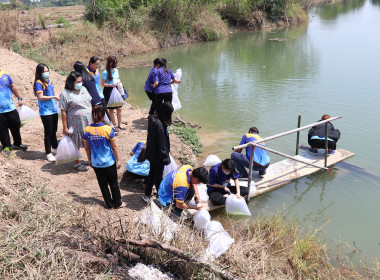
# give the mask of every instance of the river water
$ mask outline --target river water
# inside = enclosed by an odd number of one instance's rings
[[[243,134],[253,125],[259,128],[261,136],[265,137],[296,128],[298,114],[302,115],[302,125],[316,122],[325,113],[335,116],[343,115],[342,119],[332,122],[343,133],[337,146],[356,153],[355,157],[333,167],[333,173],[319,172],[252,200],[249,205],[252,213],[263,215],[283,209],[288,217],[297,217],[307,227],[324,227],[322,236],[328,242],[341,241],[357,247],[364,255],[380,257],[380,151],[377,142],[380,138],[380,0],[369,1],[356,0],[335,4],[327,4],[312,9],[309,24],[268,32],[233,33],[228,40],[177,47],[133,58],[133,60],[147,60],[149,64],[156,57],[166,57],[172,70],[181,68],[183,72],[183,82],[179,87],[179,93],[183,108],[179,111],[180,115],[201,125],[200,133],[205,151],[202,156],[216,154],[222,159],[229,157],[232,147],[238,144]],[[150,103],[142,89],[150,67],[119,69],[122,80],[131,95],[127,102],[142,107],[149,107]],[[267,142],[267,146],[287,154],[294,155],[296,134]],[[301,144],[307,144],[307,130],[301,133]],[[272,162],[281,160],[279,156],[272,155]],[[275,38],[286,38],[282,41],[269,40]]]

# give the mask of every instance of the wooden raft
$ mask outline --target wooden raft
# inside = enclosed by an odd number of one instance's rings
[[[318,171],[319,169],[315,167],[289,159],[286,159],[270,165],[267,170],[267,173],[264,178],[258,178],[258,172],[253,172],[253,180],[257,190],[255,194],[250,194],[250,198],[275,190],[291,182],[314,173]],[[315,156],[311,154],[306,150],[302,149],[299,155],[293,157],[324,167],[324,150],[319,150],[319,155]],[[355,155],[354,153],[343,149],[337,149],[334,155],[328,155],[327,166],[330,167]],[[225,206],[215,206],[209,201],[205,202],[201,202],[205,210],[212,211],[223,207]],[[247,187],[249,181],[245,180],[239,180],[240,186]],[[189,211],[193,214],[196,211]]]

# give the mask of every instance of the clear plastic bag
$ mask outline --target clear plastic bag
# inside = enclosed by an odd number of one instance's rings
[[[207,239],[210,240],[211,237],[215,234],[220,233],[218,232],[223,232],[225,231],[221,223],[217,221],[209,221],[211,222],[207,222],[204,226],[204,232]]]
[[[105,114],[104,118],[104,122],[107,126],[108,125],[112,127],[112,124],[107,115],[108,114]]]
[[[60,117],[61,113],[61,109],[59,105],[59,101],[57,101],[56,104],[57,113]]]
[[[208,211],[204,209],[200,209],[202,210],[197,210],[194,214],[193,218],[195,227],[199,229],[201,229],[209,222],[210,222],[211,217]]]
[[[164,179],[166,175],[167,175],[174,170],[178,169],[177,168],[177,163],[176,165],[175,161],[171,155],[169,153],[170,160],[171,160],[170,164],[169,164],[165,166],[164,165],[163,177]]]
[[[251,216],[250,210],[249,209],[243,197],[239,199],[233,194],[232,194],[228,196],[226,200],[226,211],[228,214],[239,215],[244,215]]]
[[[124,105],[125,103],[117,88],[115,86],[112,91],[108,102],[107,107],[119,107]]]
[[[70,137],[68,136],[64,136],[60,141],[57,149],[56,160],[56,165],[57,165],[65,163],[72,162],[81,158],[82,157],[77,147]],[[71,127],[70,126],[69,133],[73,133],[73,128]]]
[[[208,201],[209,199],[209,197],[207,193],[207,185],[205,184],[199,184],[197,185],[199,196],[200,196],[200,200],[203,201]]]
[[[178,96],[178,88],[179,84],[173,83],[171,86],[173,91],[172,106],[173,104],[174,111],[175,111],[179,110],[182,106]],[[176,74],[175,72],[175,77],[179,80],[181,80],[182,75],[182,71],[181,69],[177,69]]]
[[[218,156],[214,155],[209,155],[206,159],[204,163],[204,166],[213,166],[221,162],[222,162]]]
[[[210,242],[206,251],[206,252],[210,254],[214,257],[216,258],[220,256],[226,252],[234,241],[234,240],[225,230],[224,232],[220,232],[214,235],[210,238]]]
[[[17,112],[18,112],[21,124],[21,126],[25,125],[28,122],[32,120],[38,116],[38,113],[37,113],[30,108],[30,107],[24,105],[17,108]]]

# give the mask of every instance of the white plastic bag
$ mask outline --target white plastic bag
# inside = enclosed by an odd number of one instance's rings
[[[234,239],[225,231],[224,232],[220,232],[214,235],[210,238],[210,242],[206,251],[209,254],[216,258],[223,254],[228,250],[232,243],[234,243]]]
[[[148,207],[144,209],[140,217],[136,217],[135,220],[140,222],[140,223],[148,226],[151,228],[154,235],[162,235],[165,241],[170,241],[173,239],[174,235],[179,229],[179,225],[171,220],[153,201]]]
[[[209,197],[207,193],[207,185],[205,184],[199,184],[197,185],[199,196],[200,196],[200,200],[203,201],[208,201]]]
[[[175,161],[171,155],[169,153],[170,160],[171,160],[170,164],[164,166],[163,177],[164,179],[166,175],[167,175],[172,171],[177,169],[177,163],[176,165]]]
[[[117,88],[115,86],[112,91],[108,102],[107,107],[119,107],[124,105],[125,103]]]
[[[171,86],[173,91],[172,106],[173,104],[174,111],[175,111],[179,110],[182,106],[178,96],[178,88],[179,84],[173,83]],[[182,70],[178,68],[175,74],[176,79],[181,80],[182,74]]]
[[[225,231],[221,223],[217,221],[209,221],[211,222],[207,222],[204,226],[204,232],[205,234],[207,239],[210,240],[211,237],[216,234],[220,232],[224,232]]]
[[[200,209],[202,210],[197,210],[194,214],[193,218],[195,227],[199,229],[202,229],[206,224],[206,223],[210,222],[211,217],[208,211],[204,209]]]
[[[251,181],[250,192],[250,194],[251,196],[255,194],[257,190],[255,185],[253,181]]]
[[[59,101],[57,101],[56,104],[57,114],[60,115],[61,115],[61,109],[59,105]]]
[[[209,155],[206,159],[204,163],[204,166],[213,166],[221,162],[222,162],[218,156],[214,155]]]
[[[108,125],[112,127],[112,124],[107,115],[108,114],[105,114],[104,118],[104,122],[107,126]]]
[[[77,147],[70,137],[68,136],[64,136],[60,141],[57,149],[56,160],[56,165],[63,164],[63,163],[72,162],[81,158],[82,157]],[[73,128],[71,127],[70,126],[69,133],[73,133]]]
[[[28,122],[32,120],[38,116],[38,113],[37,113],[30,108],[30,107],[24,105],[17,108],[17,112],[18,112],[21,124],[21,126],[25,125]]]
[[[244,215],[251,216],[250,210],[249,210],[247,205],[244,199],[242,198],[238,199],[235,194],[232,194],[228,196],[226,200],[226,212],[230,214],[237,215]]]

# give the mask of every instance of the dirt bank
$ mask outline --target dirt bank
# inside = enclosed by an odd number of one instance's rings
[[[21,169],[30,169],[42,179],[50,181],[49,188],[57,192],[62,193],[72,198],[78,203],[92,206],[94,211],[99,213],[100,216],[105,213],[104,204],[94,171],[91,169],[87,172],[79,172],[73,169],[72,163],[57,166],[53,163],[47,163],[43,145],[43,126],[40,118],[36,118],[21,128],[21,132],[23,143],[29,146],[28,152],[17,152],[13,153],[12,159],[9,163]],[[146,205],[141,198],[144,189],[139,189],[133,188],[133,181],[124,174],[126,163],[130,157],[129,152],[138,141],[146,139],[147,119],[148,113],[146,109],[137,109],[128,104],[123,109],[123,121],[127,129],[126,131],[121,131],[117,137],[117,145],[119,150],[122,166],[118,173],[122,197],[128,204],[127,209],[117,210],[128,216],[132,216]],[[34,73],[37,63],[31,60],[22,57],[14,52],[0,48],[1,58],[0,69],[6,71],[10,74],[21,93],[24,100],[24,104],[38,111],[38,107],[36,98],[33,93],[33,87]],[[171,135],[171,153],[174,158],[178,158],[184,155],[196,162],[196,160],[189,147],[183,144],[175,135]],[[64,87],[65,77],[51,70],[51,77],[55,86],[55,93],[59,95]],[[58,135],[60,139],[62,135],[62,124],[59,120]],[[87,159],[84,149],[82,149],[83,161]]]

